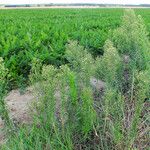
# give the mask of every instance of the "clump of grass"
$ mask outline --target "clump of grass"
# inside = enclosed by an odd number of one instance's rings
[[[12,127],[12,123],[9,117],[8,111],[5,100],[4,99],[7,92],[7,79],[9,75],[8,73],[8,69],[6,69],[2,58],[0,56],[0,115],[1,117],[4,121],[6,127],[10,128]]]
[[[81,109],[79,112],[80,123],[80,127],[82,131],[84,134],[88,134],[91,129],[93,129],[94,124],[96,119],[96,113],[93,107],[93,103],[94,103],[92,95],[92,92],[90,88],[86,88],[86,87],[82,90],[81,97],[81,105],[80,109]]]

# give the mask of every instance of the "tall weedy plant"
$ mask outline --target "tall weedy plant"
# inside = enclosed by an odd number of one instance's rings
[[[118,77],[120,74],[122,63],[121,57],[120,57],[118,52],[116,48],[114,47],[112,42],[109,40],[108,39],[105,43],[104,50],[104,55],[101,57],[96,59],[96,67],[95,76],[100,79],[104,81],[105,82],[107,83],[105,84],[110,84],[111,86],[116,85],[114,86],[118,86],[119,82],[118,81]]]
[[[107,41],[104,49],[104,56],[103,56],[97,60],[97,65],[96,73],[100,79],[105,80],[106,84],[105,92],[103,98],[103,103],[104,123],[103,125],[104,133],[108,132],[109,135],[103,135],[104,138],[109,139],[115,144],[114,147],[116,149],[131,149],[137,147],[140,149],[144,146],[142,142],[139,142],[138,136],[141,131],[142,133],[140,126],[144,127],[143,131],[147,130],[145,122],[143,126],[143,117],[148,114],[144,114],[142,117],[143,107],[145,104],[145,99],[149,96],[148,92],[150,89],[149,85],[150,85],[148,74],[150,74],[149,68],[150,66],[149,62],[150,58],[150,45],[146,30],[142,20],[140,16],[136,16],[133,10],[126,10],[121,27],[115,30],[112,38],[111,39],[113,42]],[[104,142],[104,146],[109,149],[108,144]],[[148,138],[145,133],[142,139]]]
[[[112,38],[113,41],[115,46],[121,54],[127,55],[131,59],[130,63],[133,69],[143,70],[147,68],[148,67],[148,63],[150,60],[150,56],[149,58],[150,53],[149,49],[150,45],[148,37],[148,33],[144,24],[144,22],[141,16],[136,16],[135,12],[132,10],[129,9],[125,11],[125,12],[121,26],[121,27],[115,30],[113,35]]]
[[[66,65],[59,68],[55,68],[54,66],[50,65],[42,67],[40,61],[36,59],[33,61],[32,72],[30,78],[33,85],[33,88],[35,92],[35,97],[37,100],[33,108],[33,122],[32,127],[28,127],[24,130],[20,130],[21,134],[17,137],[14,138],[16,145],[16,147],[19,147],[19,141],[22,140],[25,142],[22,146],[23,149],[28,145],[24,144],[29,142],[28,147],[33,148],[37,147],[37,143],[32,144],[34,140],[39,141],[40,145],[40,150],[45,148],[49,149],[57,149],[66,150],[64,149],[72,150],[74,147],[76,142],[80,143],[79,142],[87,139],[88,135],[93,129],[96,119],[96,113],[93,106],[93,98],[92,91],[89,85],[89,84],[85,83],[89,77],[89,74],[83,73],[86,76],[80,76],[79,72],[72,70]],[[22,138],[29,130],[30,132],[27,139]],[[75,141],[77,137],[79,141]],[[80,68],[82,72],[82,70],[83,66]],[[79,82],[82,81],[82,84]],[[86,80],[83,79],[86,78]]]
[[[104,55],[101,57],[96,59],[96,65],[95,76],[105,82],[105,88],[103,98],[101,95],[99,100],[101,104],[100,105],[101,110],[99,116],[99,130],[98,128],[99,135],[101,142],[100,147],[103,149],[112,149],[114,148],[112,143],[116,143],[117,146],[118,144],[118,147],[122,147],[123,144],[121,143],[123,140],[124,135],[123,134],[123,124],[122,124],[124,116],[124,98],[121,93],[119,89],[121,85],[121,83],[122,77],[121,77],[123,70],[122,65],[123,67],[123,62],[121,57],[111,41],[107,40],[104,47]]]
[[[79,44],[75,41],[69,41],[69,44],[66,45],[66,51],[65,56],[66,58],[69,63],[70,68],[74,71],[77,72],[78,77],[79,75],[80,82],[85,84],[86,83],[88,84],[90,80],[90,77],[93,76],[94,72],[94,68],[95,68],[94,64],[94,60],[91,54],[89,54],[87,50],[82,46],[78,45]]]
[[[94,104],[91,87],[90,86],[90,78],[94,75],[95,67],[95,63],[93,57],[87,51],[84,47],[80,46],[76,41],[70,41],[70,42],[66,47],[66,53],[65,55],[68,61],[71,68],[76,74],[77,75],[70,74],[69,76],[70,86],[71,88],[69,89],[76,89],[76,90],[71,92],[71,97],[69,98],[74,99],[75,96],[76,101],[76,114],[80,115],[78,117],[79,125],[78,129],[82,131],[83,134],[88,134],[90,130],[92,130],[94,123],[96,119],[96,114],[93,105]]]

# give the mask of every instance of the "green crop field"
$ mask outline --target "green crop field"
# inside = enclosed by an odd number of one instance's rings
[[[118,27],[121,22],[121,18],[123,14],[123,9],[45,9],[42,10],[0,10],[0,55],[5,61],[6,66],[9,70],[11,77],[11,84],[17,86],[19,81],[19,83],[24,81],[24,77],[26,79],[29,74],[31,67],[31,63],[34,57],[41,59],[44,64],[53,64],[58,66],[67,62],[64,56],[65,44],[70,40],[76,40],[82,45],[86,48],[95,56],[103,54],[103,46],[105,41],[108,37],[112,30]],[[150,32],[150,13],[149,9],[141,9],[136,11],[137,14],[141,14],[147,26],[147,28]]]
[[[149,132],[150,122],[149,117],[150,95],[150,9],[131,9],[127,10],[119,8],[99,9],[12,9],[0,10],[0,119],[0,149],[5,150],[148,150],[149,144]]]

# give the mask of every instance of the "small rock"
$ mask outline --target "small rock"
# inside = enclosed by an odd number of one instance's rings
[[[105,86],[105,83],[101,80],[95,79],[97,78],[92,77],[90,80],[90,83],[92,87],[98,91],[100,91],[104,90]]]

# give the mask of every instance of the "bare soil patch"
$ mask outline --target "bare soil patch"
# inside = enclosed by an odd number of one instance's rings
[[[9,93],[5,100],[8,108],[10,117],[14,122],[15,123],[19,124],[23,123],[27,123],[31,121],[31,117],[29,113],[29,108],[28,106],[33,102],[34,98],[34,97],[30,88],[28,88],[26,92],[24,94],[20,94],[19,90],[14,90]],[[0,117],[0,144],[4,143],[5,139],[5,135],[3,131],[4,125],[3,121]]]

